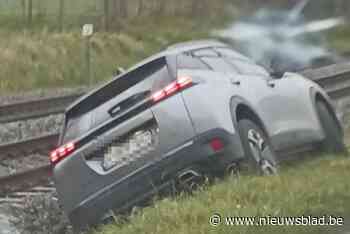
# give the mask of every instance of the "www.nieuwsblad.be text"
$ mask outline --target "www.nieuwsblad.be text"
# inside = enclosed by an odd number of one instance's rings
[[[319,217],[310,216],[288,217],[264,216],[266,217],[238,217],[240,216],[225,217],[219,214],[213,214],[209,219],[209,224],[214,227],[217,227],[222,225],[231,226],[344,226],[344,218],[330,215],[318,216]]]

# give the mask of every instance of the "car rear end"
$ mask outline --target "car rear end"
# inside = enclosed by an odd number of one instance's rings
[[[98,223],[105,214],[114,209],[118,212],[126,210],[162,189],[166,189],[170,183],[169,176],[187,163],[186,159],[174,164],[174,158],[169,156],[175,153],[180,156],[180,151],[187,149],[195,135],[192,124],[182,98],[181,91],[193,85],[190,77],[177,77],[171,65],[171,58],[159,57],[125,74],[85,97],[67,110],[65,124],[60,139],[60,147],[51,153],[50,158],[53,165],[53,175],[60,202],[75,228],[78,229]]]
[[[172,189],[174,180],[181,179],[181,175],[186,175],[186,170],[191,172],[194,165],[202,170],[221,171],[233,161],[233,155],[241,155],[238,136],[232,132],[233,128],[231,116],[228,106],[221,108],[225,112],[211,111],[214,103],[221,103],[220,100],[209,100],[202,97],[203,92],[220,92],[224,83],[220,85],[213,82],[203,82],[199,74],[206,73],[207,69],[196,65],[184,68],[182,64],[188,65],[192,63],[184,51],[180,52],[176,48],[171,51],[152,58],[81,99],[67,110],[65,124],[60,139],[60,147],[51,153],[50,157],[54,166],[53,175],[60,202],[75,228],[79,229],[99,223],[104,216],[111,211],[121,213],[148,199],[153,195],[162,193]],[[200,107],[195,107],[196,99],[202,99]],[[207,109],[206,113],[197,108]],[[208,126],[204,126],[207,121],[211,122]],[[201,116],[202,112],[209,116]],[[209,89],[210,84],[214,89]],[[211,78],[213,73],[208,74]]]

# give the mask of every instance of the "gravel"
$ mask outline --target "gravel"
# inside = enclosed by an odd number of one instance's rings
[[[9,212],[9,208],[5,205],[0,206],[0,234],[19,234],[19,232],[10,224],[9,220],[10,218],[8,214]]]
[[[16,173],[26,171],[50,164],[49,159],[48,155],[33,154],[23,158],[19,158],[15,160],[8,159],[3,161],[2,162],[3,165],[6,165],[7,173],[7,175],[15,174]]]
[[[3,124],[0,125],[0,145],[16,142],[28,139],[46,135],[55,133],[59,131],[63,123],[63,114],[59,115],[53,115],[41,118],[31,120],[21,121]],[[4,160],[0,162],[0,177],[26,170],[34,168],[39,166],[48,164],[48,159],[47,155],[42,155],[34,154],[28,156],[28,157],[16,160]],[[32,92],[14,96],[0,96],[0,105],[3,105],[16,102],[20,102],[43,98],[65,95],[84,90],[83,88],[77,89],[70,89],[66,89]]]
[[[25,121],[21,121],[7,124],[0,125],[0,144],[4,144],[41,136],[58,132],[60,129],[63,122],[63,115],[54,115],[48,117]],[[47,155],[34,154],[23,158],[19,158],[15,160],[8,159],[0,162],[0,176],[4,176],[28,170],[41,166],[47,165],[49,163]]]
[[[15,142],[31,138],[45,135],[54,133],[59,131],[63,123],[63,115],[52,115],[52,116],[31,120],[9,123],[0,125],[0,144],[4,144],[12,142]]]
[[[63,115],[53,115],[44,118],[40,118],[32,120],[14,122],[12,123],[0,124],[0,144],[4,144],[23,140],[53,133],[58,132],[63,122]],[[0,177],[22,171],[28,170],[39,166],[48,164],[48,157],[45,155],[34,154],[27,157],[16,160],[4,160],[0,162]],[[71,94],[77,92],[77,89],[59,89],[61,90],[39,91],[13,96],[0,96],[0,105],[10,104],[16,102],[20,102],[38,99],[40,98],[53,97]],[[19,232],[10,224],[9,219],[10,220],[8,206],[4,205],[0,205],[0,234],[18,234]],[[78,89],[78,91],[82,91],[84,89]]]
[[[1,162],[0,169],[0,177],[3,177],[8,175],[12,172],[11,171],[10,167],[5,164],[7,163]]]

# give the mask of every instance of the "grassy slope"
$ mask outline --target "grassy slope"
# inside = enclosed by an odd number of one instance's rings
[[[12,33],[8,34],[6,40],[0,40],[0,60],[2,61],[0,65],[0,90],[12,92],[16,91],[29,90],[33,88],[44,88],[80,85],[87,84],[88,80],[85,78],[84,45],[79,32],[71,32],[60,34],[50,33],[44,32],[37,33]],[[202,32],[191,32],[193,25],[178,20],[175,22],[171,22],[173,25],[180,26],[181,30],[173,30],[168,24],[163,22],[159,25],[154,22],[148,22],[146,28],[150,30],[150,35],[145,28],[140,32],[104,33],[97,33],[92,39],[92,67],[93,75],[96,80],[106,79],[110,78],[113,70],[118,66],[128,66],[144,57],[174,41],[178,41],[203,36]],[[158,35],[155,37],[148,36],[154,34]],[[4,33],[1,38],[5,37]]]
[[[217,228],[211,227],[208,222],[210,215],[217,212],[223,215],[234,216],[291,216],[312,215],[316,216],[327,215],[336,215],[350,218],[350,185],[349,181],[350,173],[350,160],[341,156],[323,156],[316,159],[308,159],[296,165],[285,166],[281,175],[274,177],[255,177],[243,176],[239,179],[229,178],[197,193],[192,197],[181,197],[174,199],[166,199],[155,203],[154,207],[145,208],[141,213],[132,216],[130,223],[110,225],[101,228],[97,233],[101,234],[161,233],[192,233],[277,233],[345,233],[336,230],[323,227],[289,227],[285,226],[279,227],[268,226],[264,227],[257,227],[237,226],[233,227],[221,226]]]
[[[43,29],[30,32],[5,29],[0,29],[0,93],[9,92],[26,91],[31,89],[69,87],[89,84],[85,74],[86,69],[84,57],[84,44],[78,29],[63,33],[56,33]],[[220,10],[218,16],[214,14],[210,17],[198,18],[173,16],[141,17],[131,19],[123,23],[122,30],[117,33],[96,33],[92,39],[92,69],[95,82],[111,78],[112,72],[119,66],[128,67],[134,63],[162,49],[170,44],[182,41],[207,37],[211,29],[228,21],[228,17]]]

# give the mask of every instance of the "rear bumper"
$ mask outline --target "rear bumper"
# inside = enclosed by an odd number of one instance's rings
[[[95,225],[101,221],[102,217],[112,210],[118,214],[129,210],[141,201],[146,200],[153,195],[158,193],[171,187],[171,181],[176,176],[179,171],[192,165],[196,165],[205,162],[209,162],[210,170],[216,171],[223,170],[227,164],[240,159],[244,156],[240,143],[239,137],[221,129],[215,129],[199,136],[174,149],[163,156],[161,160],[149,164],[137,170],[122,180],[117,181],[90,196],[74,208],[68,215],[75,229],[80,230],[88,226]],[[224,149],[215,153],[208,143],[215,138],[219,138],[224,144]],[[150,175],[161,175],[159,186],[152,186]],[[128,197],[129,192],[131,194],[139,193],[141,195],[137,197]]]

